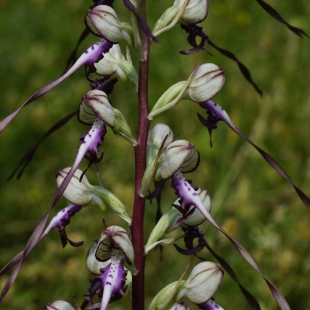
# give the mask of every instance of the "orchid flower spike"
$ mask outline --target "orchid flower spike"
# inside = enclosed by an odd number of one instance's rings
[[[83,66],[93,66],[98,60],[102,58],[102,54],[108,52],[110,48],[111,48],[113,44],[103,39],[96,43],[86,50],[69,70],[63,75],[57,79],[50,83],[46,85],[36,92],[30,97],[16,110],[0,122],[0,131],[1,133],[20,111],[24,107],[34,101],[48,92],[67,78],[71,75],[78,69]]]

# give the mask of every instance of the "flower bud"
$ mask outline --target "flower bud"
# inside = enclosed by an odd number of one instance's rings
[[[186,294],[189,300],[196,304],[200,304],[207,301],[214,295],[222,281],[223,276],[223,272],[219,265],[211,262],[203,262],[195,266],[190,275],[184,286]]]
[[[78,169],[74,174],[69,184],[63,194],[64,197],[73,204],[82,205],[86,205],[92,201],[93,195],[91,185],[85,175],[80,182],[80,178],[83,172]],[[56,178],[56,183],[59,188],[64,179],[70,170],[71,168],[69,167],[62,170],[58,171]]]
[[[113,249],[118,249],[125,255],[127,263],[131,265],[134,263],[134,254],[133,247],[132,243],[127,234],[126,230],[119,226],[111,226],[106,229],[102,234],[99,240],[95,253],[96,258],[100,261],[107,261],[111,257],[111,253]]]
[[[130,80],[134,84],[137,90],[138,84],[138,75],[135,69],[130,61],[126,60],[122,53],[118,44],[114,44],[112,48],[108,51],[110,52],[104,54],[104,58],[94,65],[98,74],[106,76],[114,74],[122,80],[125,81]]]
[[[148,136],[147,147],[147,161],[148,163],[155,159],[157,155],[160,148],[162,148],[164,151],[173,140],[173,133],[169,126],[168,126],[164,124],[156,124],[149,132]],[[164,141],[164,145],[162,145],[163,143]]]
[[[115,115],[112,107],[107,97],[106,93],[100,90],[94,90],[90,91],[83,97],[79,107],[79,112],[78,116],[81,123],[89,125],[93,124],[97,115],[102,120],[108,125],[112,127],[115,125]]]
[[[186,6],[185,10],[182,15],[182,19],[186,22],[190,24],[196,24],[206,19],[208,12],[208,0],[189,0],[188,4]],[[174,5],[181,7],[185,1],[186,0],[175,0]]]
[[[92,189],[93,193],[101,197],[105,203],[107,203],[112,210],[116,212],[119,216],[129,224],[131,224],[131,219],[124,204],[112,193],[106,189],[102,187],[96,186],[92,186]]]
[[[148,116],[148,119],[152,121],[153,117],[170,108],[176,105],[183,97],[183,95],[186,91],[190,81],[189,80],[187,81],[182,81],[175,84],[170,87],[169,88],[169,89],[164,92],[155,104],[152,109]]]
[[[96,259],[95,254],[96,249],[98,245],[98,240],[95,240],[90,248],[89,248],[86,259],[86,265],[89,271],[94,274],[96,275],[100,275],[101,273],[100,269],[105,268],[110,262],[110,260],[109,259],[103,262]]]
[[[225,78],[223,70],[214,64],[209,63],[198,66],[195,70],[188,88],[188,94],[190,99],[198,103],[206,101],[210,99],[216,95],[221,89],[225,81]]]
[[[54,301],[47,304],[46,305],[44,309],[45,310],[75,310],[73,306],[67,302],[65,301],[57,300],[59,301]]]
[[[89,10],[85,18],[86,25],[87,25],[91,32],[113,43],[118,43],[122,38],[122,30],[120,22],[118,18],[114,9],[109,6],[105,5],[99,5]]]
[[[153,299],[148,309],[149,310],[164,309],[165,305],[166,307],[172,299],[176,293],[178,289],[184,285],[185,281],[184,280],[182,281],[176,281],[171,283],[162,289]]]
[[[164,146],[165,149],[166,147],[166,146],[172,142],[173,138],[173,133],[169,126],[168,126],[164,124],[157,124],[149,131],[147,145],[150,146],[155,146],[158,150],[161,146],[165,138],[166,138]]]
[[[179,215],[179,212],[172,208],[163,214],[153,229],[145,246],[145,252],[147,253],[155,246],[160,243],[157,243],[158,241],[165,233],[170,232]]]
[[[199,164],[199,153],[194,145],[185,140],[177,140],[169,144],[164,155],[161,160],[159,167],[156,173],[155,179],[158,180],[161,178],[166,179],[172,176],[176,171],[180,170],[185,173],[190,172],[196,169]]]

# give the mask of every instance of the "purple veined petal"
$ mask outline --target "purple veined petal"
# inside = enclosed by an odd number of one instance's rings
[[[227,233],[214,219],[211,215],[204,207],[196,191],[184,177],[180,171],[178,171],[172,176],[172,180],[171,184],[174,189],[176,193],[180,198],[180,202],[181,206],[193,205],[200,210],[200,211],[210,223],[226,236],[246,261],[263,277],[275,299],[282,310],[291,310],[287,302],[281,293],[263,273],[250,253],[236,240]]]
[[[63,75],[57,79],[50,83],[46,85],[36,92],[29,98],[16,110],[0,122],[0,134],[14,118],[20,111],[24,107],[34,101],[48,92],[67,78],[83,65],[92,65],[96,62],[102,57],[102,53],[107,52],[111,48],[113,44],[105,40],[100,40],[89,48],[82,54],[71,68]]]
[[[75,160],[70,170],[59,187],[54,200],[53,204],[54,206],[66,189],[71,179],[78,168],[85,155],[89,152],[89,157],[90,163],[94,162],[98,162],[101,158],[97,159],[96,157],[98,153],[98,148],[101,144],[103,142],[103,138],[106,133],[106,125],[101,119],[97,117],[92,127],[86,135],[84,136],[83,141],[79,149]],[[84,174],[82,174],[81,177],[82,178]]]
[[[223,121],[236,133],[242,138],[254,147],[271,166],[285,179],[293,186],[296,192],[306,207],[310,210],[310,198],[294,184],[294,183],[282,167],[277,161],[262,149],[254,143],[244,134],[239,130],[231,120],[226,111],[218,104],[211,100],[205,101],[207,102],[200,103],[200,106],[208,110],[210,114],[208,115],[213,119],[205,119],[199,115],[199,119],[204,125],[208,127],[210,133],[212,130],[209,125],[215,125],[212,129],[216,128],[216,124],[219,121]]]
[[[67,236],[65,228],[70,222],[72,216],[73,216],[82,209],[82,205],[71,205],[59,211],[54,217],[51,221],[50,223],[41,236],[40,239],[41,240],[48,234],[49,234],[52,229],[57,228],[58,228],[60,235],[63,247],[65,247],[68,243],[73,246],[76,247],[80,246],[84,243],[82,242],[75,242],[69,239]]]
[[[208,301],[198,305],[199,309],[210,310],[225,310],[222,307],[215,303],[214,299],[213,298],[209,300]]]
[[[105,310],[110,302],[112,295],[119,293],[123,295],[123,288],[125,283],[125,279],[127,274],[122,264],[123,256],[121,255],[117,258],[114,254],[111,258],[111,262],[108,266],[104,268],[104,274],[105,276],[103,280],[102,278],[103,293],[102,297],[100,310]]]
[[[127,273],[122,264],[124,256],[117,250],[113,250],[111,257],[111,262],[105,267],[99,270],[102,274],[91,280],[90,279],[91,285],[87,292],[84,296],[84,301],[81,308],[84,310],[89,302],[93,305],[93,297],[96,295],[100,298],[101,302],[100,304],[98,303],[95,308],[101,310],[106,309],[109,303],[119,299],[124,295],[126,288],[125,284]],[[93,309],[93,306],[90,306],[86,309]]]
[[[81,210],[82,206],[78,205],[70,205],[63,209],[58,212],[53,218],[50,222],[50,223],[45,230],[40,239],[43,239],[46,235],[50,233],[51,230],[55,228],[62,229],[67,225],[69,224],[71,217]]]

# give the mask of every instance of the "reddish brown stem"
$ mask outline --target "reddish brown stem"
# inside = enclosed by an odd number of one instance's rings
[[[147,119],[148,111],[148,78],[150,46],[150,39],[146,34],[141,31],[140,34],[144,55],[144,61],[139,62],[139,76],[138,99],[139,120],[138,137],[137,139],[138,143],[135,149],[135,193],[133,213],[131,229],[131,236],[133,244],[135,256],[135,263],[139,273],[133,277],[132,290],[132,309],[139,310],[144,310],[144,269],[145,265],[144,244],[144,217],[145,199],[139,196],[139,191],[141,187],[143,175],[146,167],[146,155],[147,137],[149,129],[149,120]],[[138,14],[143,18],[146,18],[145,9],[145,0],[141,0],[139,4]]]

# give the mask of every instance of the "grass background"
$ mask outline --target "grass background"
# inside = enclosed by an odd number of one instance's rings
[[[234,63],[211,48],[212,56],[204,52],[191,56],[184,56],[177,52],[188,48],[186,34],[177,27],[160,36],[160,43],[152,45],[150,76],[150,105],[154,104],[159,96],[172,84],[185,79],[198,63],[213,62],[224,69],[226,76],[225,87],[214,99],[224,107],[236,125],[253,140],[271,154],[286,170],[296,184],[309,194],[310,174],[309,120],[310,116],[310,40],[299,38],[263,11],[256,1],[241,0],[229,1],[210,1],[209,15],[202,26],[216,44],[233,52],[248,66],[255,81],[265,93],[262,99],[243,77]],[[213,148],[209,147],[209,136],[196,117],[199,107],[185,100],[175,108],[155,118],[154,123],[167,122],[180,139],[186,139],[195,144],[201,155],[201,164],[197,171],[189,175],[196,185],[209,190],[213,204],[213,216],[227,231],[251,252],[264,272],[283,294],[293,309],[306,309],[310,307],[309,294],[310,273],[309,214],[293,190],[261,157],[257,152],[221,123],[213,134]],[[57,171],[72,164],[80,143],[79,138],[89,129],[74,120],[45,140],[20,180],[5,181],[27,149],[41,137],[58,119],[76,109],[81,97],[89,90],[82,68],[51,92],[23,110],[0,136],[0,199],[0,262],[1,266],[21,250],[35,227],[46,211],[56,191],[54,177]],[[59,76],[84,27],[83,18],[91,2],[79,0],[72,1],[14,1],[2,0],[0,4],[0,84],[1,120],[18,107],[36,90]],[[103,228],[101,222],[103,216],[110,225],[123,223],[111,213],[103,213],[97,208],[88,208],[75,216],[67,230],[72,240],[85,240],[82,248],[67,247],[62,249],[57,232],[52,232],[33,252],[24,264],[14,286],[0,305],[0,309],[43,309],[47,302],[59,299],[71,301],[74,295],[80,302],[89,285],[89,275],[84,263],[86,253],[93,240],[98,238]],[[109,132],[101,149],[104,153],[104,159],[100,165],[101,175],[105,186],[119,197],[132,211],[133,185],[133,154],[131,145]],[[203,228],[209,241],[220,255],[226,258],[234,269],[243,285],[249,289],[260,302],[262,310],[278,309],[265,282],[242,258],[224,236],[205,223]],[[146,272],[146,299],[147,305],[160,289],[180,276],[189,259],[176,253],[174,248],[165,248],[162,260],[158,251],[152,251],[147,259]],[[271,4],[292,24],[309,32],[310,1],[289,1],[269,0]],[[135,134],[137,128],[137,104],[134,89],[127,83],[119,82],[111,98],[114,105],[125,114]],[[226,275],[215,299],[225,309],[249,309],[236,284]],[[149,1],[149,24],[153,25],[167,5],[165,1]],[[146,237],[154,222],[155,207],[148,204],[146,212]],[[163,199],[163,209],[167,210],[176,197],[167,186]],[[111,309],[130,309],[130,301],[127,294],[124,299],[110,306]],[[115,7],[121,20],[129,20],[121,1],[116,1]],[[89,36],[80,49],[80,53],[97,40]],[[90,170],[87,175],[92,184],[96,183],[95,170]],[[55,208],[55,212],[67,205],[64,199]],[[207,251],[201,255],[214,261]],[[2,276],[0,282],[2,288],[7,278]]]

